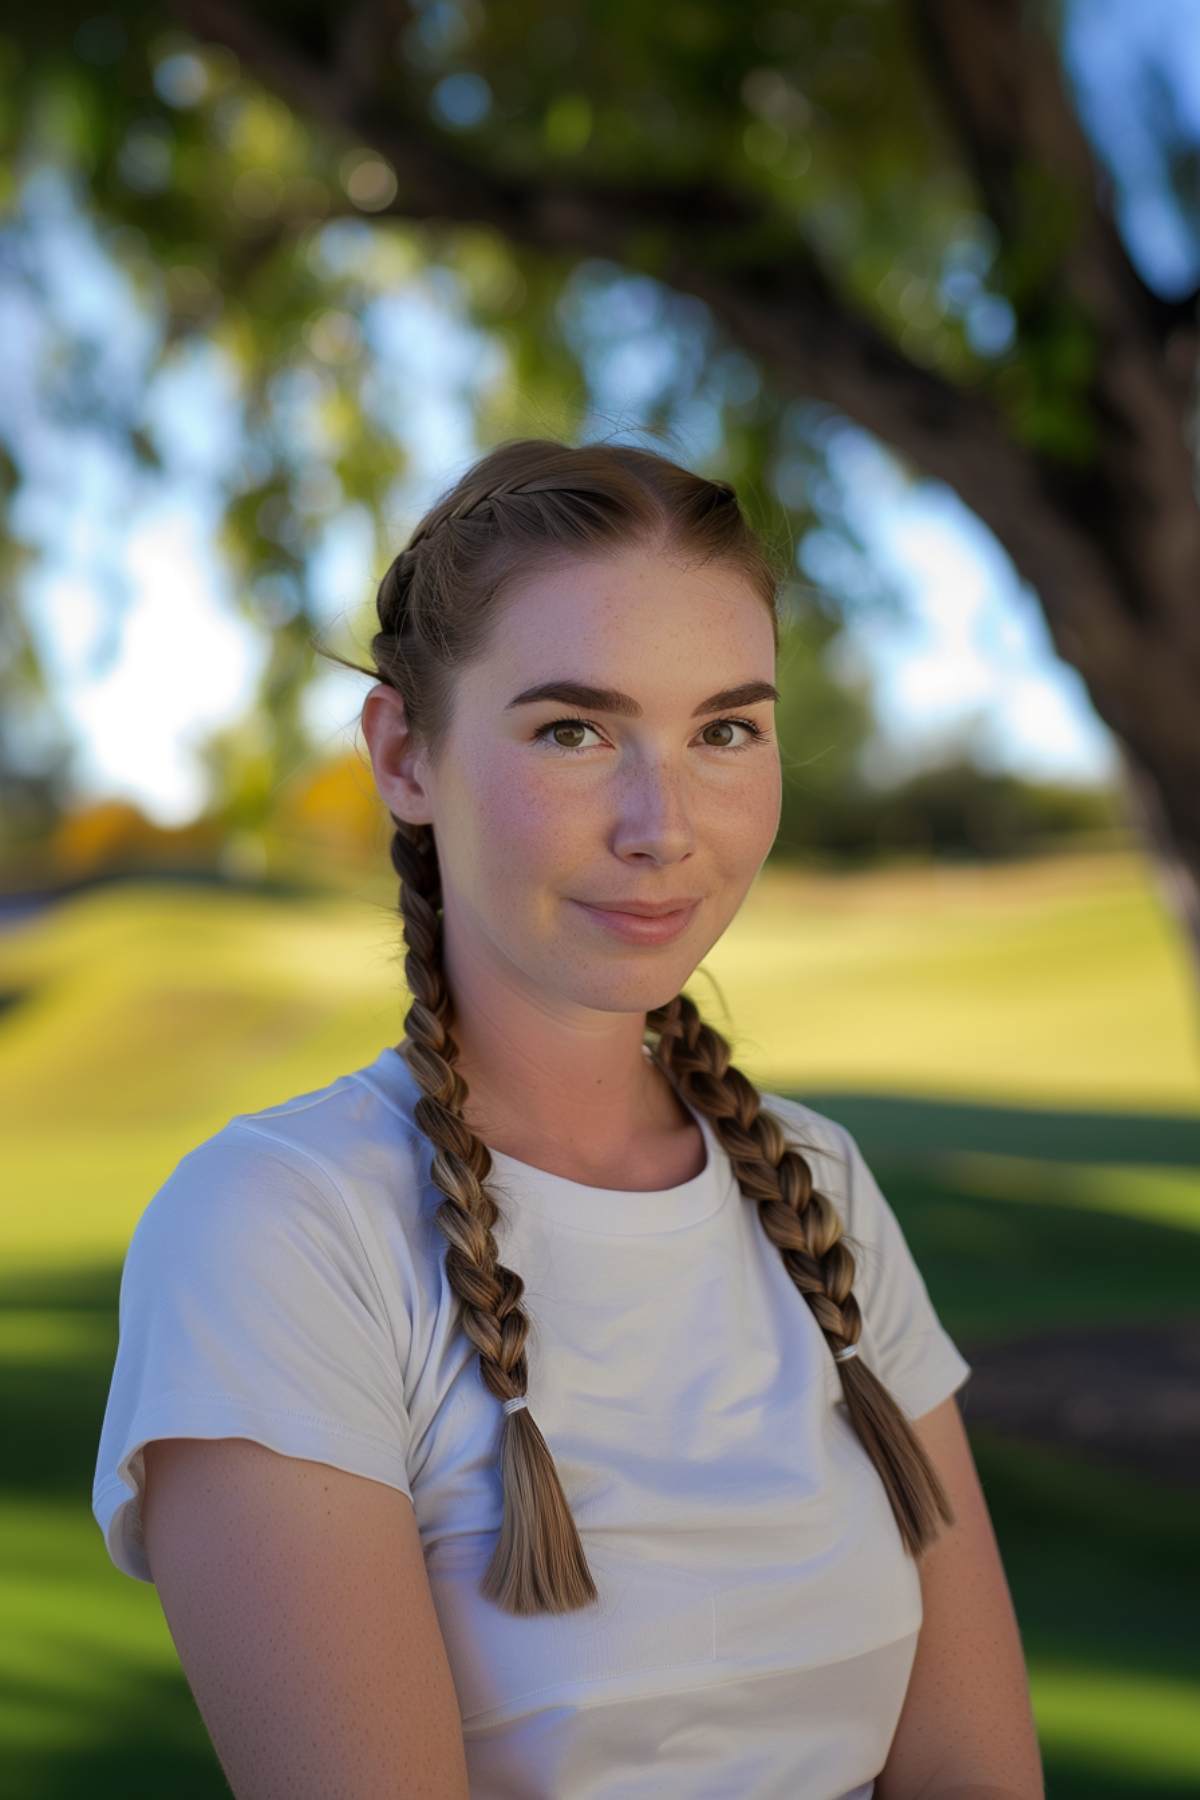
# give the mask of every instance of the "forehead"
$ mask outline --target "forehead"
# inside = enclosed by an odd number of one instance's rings
[[[742,574],[726,565],[690,563],[658,554],[629,552],[601,559],[575,559],[541,571],[511,588],[502,600],[502,615],[487,658],[479,670],[481,685],[526,685],[539,679],[569,675],[625,686],[690,688],[707,673],[770,677],[774,661],[773,617],[762,598]]]

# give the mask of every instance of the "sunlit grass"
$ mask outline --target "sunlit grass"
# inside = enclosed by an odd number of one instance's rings
[[[1166,1676],[1139,1676],[1129,1672],[1098,1669],[1085,1662],[1062,1667],[1040,1656],[1031,1660],[1031,1688],[1040,1741],[1057,1762],[1075,1764],[1082,1775],[1090,1768],[1109,1776],[1118,1771],[1128,1779],[1131,1796],[1147,1790],[1138,1787],[1138,1781],[1178,1781],[1182,1793],[1198,1773],[1200,1683]]]
[[[735,1055],[761,1085],[838,1087],[1052,1106],[1196,1109],[1200,1101],[1200,1052],[1193,970],[1177,923],[1166,914],[1143,864],[1129,855],[1051,859],[984,872],[974,868],[915,869],[875,876],[762,878],[730,930],[704,961],[729,1005],[730,1022],[714,1019],[735,1040]],[[688,985],[705,1012],[721,1004],[700,975]]]

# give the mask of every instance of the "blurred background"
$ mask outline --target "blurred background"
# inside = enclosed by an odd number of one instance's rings
[[[739,917],[688,986],[754,1081],[805,1100],[854,1129],[907,1233],[942,1318],[976,1371],[962,1405],[1019,1614],[1051,1800],[1200,1793],[1200,1645],[1194,1623],[1199,1442],[1200,978],[1200,5],[1194,0],[843,0],[482,5],[479,0],[196,0],[103,8],[13,6],[0,29],[0,1106],[6,1157],[0,1371],[10,1424],[0,1532],[0,1791],[17,1796],[226,1792],[153,1592],[110,1567],[88,1503],[115,1341],[119,1266],[137,1216],[182,1154],[232,1116],[321,1085],[400,1038],[407,1003],[388,832],[357,718],[368,685],[322,653],[366,659],[376,582],[430,500],[485,448],[513,434],[641,442],[737,486],[746,514],[785,557],[778,718],[787,778],[780,839]]]

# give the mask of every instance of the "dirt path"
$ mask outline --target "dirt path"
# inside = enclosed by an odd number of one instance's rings
[[[1012,1436],[1074,1450],[1106,1463],[1186,1488],[1200,1488],[1200,1323],[1199,1319],[1146,1326],[1068,1327],[1040,1332],[1008,1343],[973,1346],[963,1339],[959,1346],[975,1372],[959,1395],[967,1428],[980,1424]]]

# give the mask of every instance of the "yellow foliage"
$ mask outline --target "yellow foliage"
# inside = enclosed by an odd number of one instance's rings
[[[374,784],[370,767],[357,752],[347,751],[316,767],[302,783],[290,783],[278,823],[289,836],[295,834],[334,852],[356,857],[377,857],[385,845],[390,828],[384,804]]]

